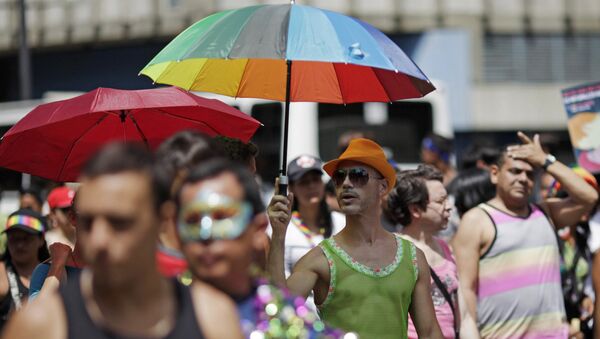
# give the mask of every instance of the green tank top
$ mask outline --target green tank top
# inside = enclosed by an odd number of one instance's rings
[[[412,243],[396,235],[397,249],[395,260],[392,264],[380,269],[373,269],[355,261],[350,255],[337,245],[333,237],[322,241],[320,245],[328,260],[330,271],[330,284],[328,294],[324,302],[318,306],[320,317],[327,325],[358,334],[361,339],[407,338],[407,332],[408,310],[411,302],[411,298],[418,274],[416,254],[416,248]]]

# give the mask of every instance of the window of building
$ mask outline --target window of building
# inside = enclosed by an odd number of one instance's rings
[[[582,35],[506,35],[490,34],[485,37],[484,46],[484,81],[489,82],[582,82],[600,79],[600,35],[596,34]]]

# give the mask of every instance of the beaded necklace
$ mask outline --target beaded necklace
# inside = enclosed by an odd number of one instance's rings
[[[344,332],[327,326],[311,311],[306,307],[304,298],[292,296],[287,290],[277,288],[261,279],[256,289],[253,302],[254,310],[256,315],[255,324],[250,323],[246,320],[242,319],[242,326],[247,337],[254,338],[290,338],[294,339],[299,338],[337,339],[344,337]]]
[[[314,238],[318,235],[323,236],[325,232],[325,228],[320,228],[318,234],[314,232],[305,224],[301,218],[299,211],[292,211],[292,221],[293,223],[313,246],[317,246],[320,241],[316,241]]]

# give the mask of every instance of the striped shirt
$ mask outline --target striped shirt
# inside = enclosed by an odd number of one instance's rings
[[[530,205],[530,215],[523,218],[507,214],[487,204],[478,205],[490,216],[495,228],[495,237],[488,251],[482,255],[479,262],[478,299],[477,311],[478,325],[482,338],[566,338],[568,330],[565,319],[565,313],[561,286],[559,253],[554,228],[542,210],[535,205]]]

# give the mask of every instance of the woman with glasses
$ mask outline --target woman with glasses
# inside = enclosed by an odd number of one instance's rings
[[[467,317],[467,313],[460,311],[465,309],[459,287],[456,264],[449,246],[442,239],[434,236],[440,231],[447,227],[452,206],[448,199],[448,194],[443,184],[443,176],[441,172],[429,165],[421,165],[415,170],[407,170],[399,173],[396,187],[389,193],[387,202],[391,214],[403,225],[402,234],[404,238],[413,242],[425,254],[431,274],[431,295],[437,319],[445,339],[459,338],[459,333],[464,338],[478,337],[477,329],[473,319]],[[417,333],[411,319],[408,328],[408,338],[417,338]]]
[[[32,273],[37,265],[49,257],[44,238],[44,233],[46,229],[46,222],[40,214],[32,210],[26,209],[20,209],[9,216],[6,223],[6,228],[2,231],[7,237],[7,249],[0,261],[0,330],[2,330],[9,316],[16,310],[20,309],[28,299],[28,295]]]

